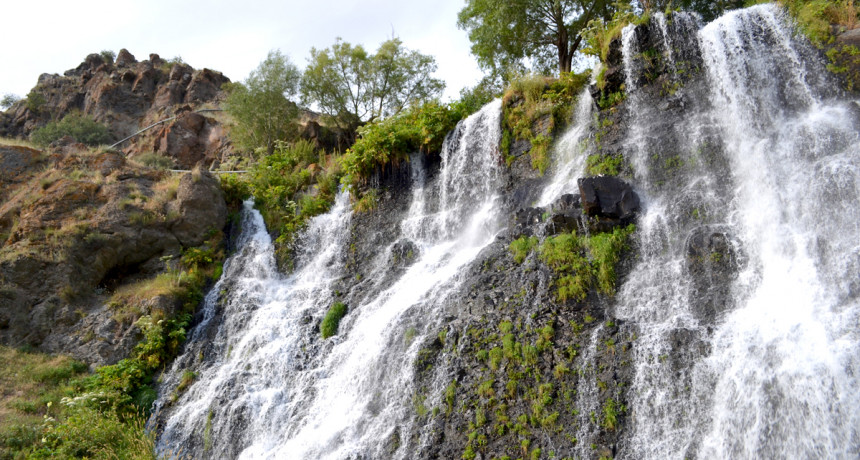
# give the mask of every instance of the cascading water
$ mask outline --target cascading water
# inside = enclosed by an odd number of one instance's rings
[[[205,321],[194,331],[184,353],[168,375],[162,388],[174,388],[186,369],[194,368],[197,378],[168,411],[159,445],[163,453],[190,454],[196,458],[300,458],[409,457],[408,442],[384,453],[382,440],[391,437],[398,428],[408,435],[412,403],[412,363],[423,338],[439,320],[435,314],[446,297],[459,283],[458,272],[494,239],[497,230],[498,148],[500,137],[500,101],[495,101],[464,121],[444,141],[440,180],[426,184],[420,161],[413,161],[415,185],[410,211],[400,224],[401,236],[417,246],[417,259],[394,283],[357,305],[349,305],[349,312],[340,324],[338,335],[321,343],[315,324],[336,297],[330,285],[341,274],[350,218],[346,194],[342,193],[331,212],[313,219],[300,245],[303,249],[295,275],[283,279],[275,270],[271,244],[258,213],[246,208],[239,252],[226,265],[225,276],[207,300]],[[171,396],[164,392],[156,408],[169,407]],[[378,257],[378,271],[383,272],[388,258]]]
[[[225,275],[207,297],[200,324],[192,331],[186,350],[165,377],[155,419],[162,427],[160,452],[206,458],[416,458],[427,452],[466,454],[459,440],[501,448],[479,419],[495,416],[493,432],[510,437],[525,457],[530,435],[551,451],[563,431],[566,450],[556,456],[639,458],[854,458],[860,450],[860,383],[856,374],[860,359],[860,241],[860,165],[860,104],[832,101],[834,91],[814,50],[796,38],[777,7],[759,6],[731,13],[704,27],[697,15],[653,15],[651,25],[625,28],[622,36],[627,98],[616,118],[628,135],[621,145],[643,205],[635,234],[637,251],[614,301],[595,296],[584,307],[602,309],[608,304],[623,325],[612,324],[610,312],[569,350],[570,369],[555,367],[555,379],[573,386],[550,397],[550,404],[563,400],[570,427],[527,418],[502,427],[503,412],[478,411],[469,398],[470,382],[501,392],[502,381],[482,380],[483,364],[468,361],[481,345],[464,332],[494,331],[493,314],[529,328],[540,327],[555,300],[530,296],[547,290],[540,262],[535,256],[513,267],[500,220],[500,101],[463,121],[446,139],[438,173],[418,155],[410,159],[412,189],[390,220],[397,227],[374,241],[360,282],[346,266],[356,220],[343,193],[330,212],[314,219],[302,235],[295,274],[279,275],[262,219],[247,203],[238,251],[225,265]],[[582,93],[572,128],[556,145],[556,169],[536,203],[544,208],[575,188],[583,169],[595,112],[590,96]],[[337,335],[322,341],[317,326],[333,301],[350,303]],[[433,371],[418,375],[416,363],[440,331],[453,332]],[[605,403],[609,394],[628,398],[624,425],[606,424]],[[615,361],[615,340],[635,329],[631,352],[635,371]],[[449,383],[459,399],[449,402],[450,416],[415,416],[440,402]],[[482,289],[481,282],[508,284],[503,271],[534,283],[517,289]],[[454,425],[472,433],[445,433],[446,451],[427,448]],[[552,340],[574,341],[559,321]],[[504,307],[518,295],[536,304]],[[509,415],[524,407],[523,401],[511,401]],[[606,384],[631,381],[629,390]],[[534,313],[521,322],[519,309]]]
[[[638,228],[640,259],[619,294],[617,315],[638,324],[636,376],[631,393],[632,429],[618,456],[634,458],[855,458],[860,448],[860,384],[856,372],[860,359],[860,338],[857,333],[860,298],[857,276],[860,271],[860,213],[855,205],[860,197],[860,114],[856,103],[838,103],[827,98],[833,91],[814,52],[794,38],[790,25],[776,6],[764,5],[729,13],[690,36],[673,41],[693,45],[687,52],[700,54],[705,72],[704,85],[676,88],[684,104],[684,123],[670,129],[659,125],[660,110],[644,102],[637,105],[638,78],[636,30],[630,26],[624,33],[633,125],[629,151],[646,207]],[[676,60],[667,68],[678,69],[676,45],[665,58]],[[660,139],[645,133],[663,133]]]
[[[573,123],[553,148],[555,153],[553,157],[556,164],[553,176],[549,184],[545,186],[536,206],[544,207],[550,205],[563,194],[575,192],[576,184],[576,179],[584,175],[585,166],[587,155],[587,149],[590,145],[587,141],[594,111],[594,103],[587,88],[578,96]]]

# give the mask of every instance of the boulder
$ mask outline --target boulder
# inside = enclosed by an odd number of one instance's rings
[[[153,104],[153,108],[166,108],[170,106],[182,103],[185,95],[185,88],[180,81],[169,81],[166,85],[160,86],[156,94]]]
[[[860,49],[860,28],[856,28],[845,32],[841,34],[836,38],[837,42],[843,45],[854,46]]]
[[[608,176],[585,177],[578,180],[582,209],[587,216],[598,217],[628,221],[632,219],[638,211],[640,206],[639,198],[630,185],[616,177]]]
[[[206,240],[207,233],[212,230],[219,230],[225,227],[227,216],[227,208],[224,196],[217,179],[208,170],[198,169],[192,173],[188,173],[182,176],[177,191],[177,199],[170,204],[180,216],[171,227],[172,232],[183,246],[198,246]]]
[[[415,243],[410,240],[405,239],[401,239],[394,244],[391,248],[391,253],[390,262],[392,266],[407,267],[413,264],[418,258],[420,252],[420,248]]]
[[[549,236],[567,232],[572,232],[578,230],[583,217],[580,200],[580,196],[576,194],[564,194],[551,207],[551,212],[546,227],[546,232]]]
[[[228,83],[230,80],[220,73],[209,69],[204,69],[199,71],[194,72],[187,87],[185,102],[192,103],[199,103],[217,100],[222,96],[221,88],[224,83]]]
[[[123,48],[119,52],[115,60],[115,65],[118,67],[123,67],[130,66],[137,63],[137,61],[135,58],[127,49]]]
[[[206,156],[204,145],[205,139],[201,143],[200,134],[207,121],[205,117],[197,113],[188,112],[162,127],[156,136],[157,142],[154,150],[175,160],[182,167],[190,169]]]
[[[545,209],[537,207],[519,208],[514,214],[514,236],[524,235],[529,236],[534,235],[534,227],[542,222]]]

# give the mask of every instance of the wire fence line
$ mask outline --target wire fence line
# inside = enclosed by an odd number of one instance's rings
[[[119,141],[111,145],[109,148],[115,148],[123,143],[128,140],[154,127],[164,123],[175,119],[185,114],[186,113],[184,113],[177,115],[161,120],[146,127]],[[216,112],[220,112],[224,109],[200,109],[193,112],[193,113]]]

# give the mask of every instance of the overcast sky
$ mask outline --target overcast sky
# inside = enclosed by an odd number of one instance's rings
[[[243,80],[266,56],[270,49],[279,49],[301,68],[305,68],[310,47],[325,48],[331,46],[338,36],[353,44],[361,44],[373,52],[381,42],[395,35],[409,48],[435,57],[439,66],[435,76],[447,82],[444,99],[456,97],[462,87],[474,85],[482,75],[469,51],[470,46],[466,33],[456,27],[457,12],[465,5],[465,0],[435,0],[418,2],[407,0],[311,0],[298,1],[218,0],[201,1],[167,0],[134,1],[98,0],[10,0],[4,2],[0,31],[0,95],[10,93],[25,97],[42,73],[61,73],[80,64],[89,53],[126,48],[139,60],[148,59],[149,53],[156,53],[165,59],[179,56],[192,67],[218,70],[234,81]]]

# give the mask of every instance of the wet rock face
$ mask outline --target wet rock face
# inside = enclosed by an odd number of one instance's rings
[[[695,228],[686,241],[687,269],[692,281],[692,289],[690,295],[690,303],[698,317],[709,324],[715,322],[719,316],[732,307],[731,282],[737,278],[739,271],[746,265],[746,258],[740,248],[738,239],[732,237],[728,227],[711,225]]]
[[[627,220],[632,218],[639,209],[639,198],[629,184],[615,177],[609,176],[578,178],[578,184],[580,193],[582,209],[585,214],[592,217],[604,217],[610,219]]]

